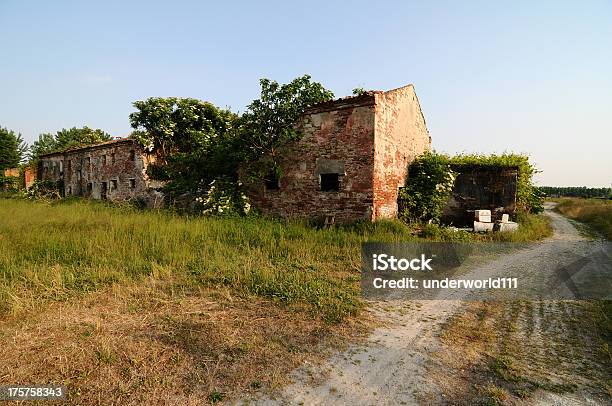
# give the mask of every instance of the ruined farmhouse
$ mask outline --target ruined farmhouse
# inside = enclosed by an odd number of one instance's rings
[[[413,86],[409,85],[389,91],[371,91],[360,95],[317,104],[308,108],[296,125],[302,136],[279,151],[280,176],[272,175],[258,181],[247,182],[248,193],[254,204],[263,214],[288,218],[318,218],[330,222],[350,222],[360,220],[374,220],[398,217],[398,191],[408,183],[408,167],[415,158],[431,148],[431,140],[419,102]],[[41,156],[37,173],[39,179],[55,182],[64,196],[78,196],[115,201],[143,199],[149,207],[163,205],[163,195],[157,190],[160,185],[147,177],[147,167],[155,160],[132,139],[124,138],[89,146],[71,149]],[[459,168],[452,196],[444,212],[443,221],[459,225],[471,223],[474,209],[489,209],[497,213],[513,214],[516,208],[517,168],[492,168],[473,166]]]
[[[398,190],[405,185],[408,165],[415,157],[431,148],[431,140],[413,85],[403,87],[385,92],[379,91],[368,92],[362,95],[318,104],[308,108],[297,128],[303,133],[301,139],[288,146],[281,154],[281,177],[264,180],[251,186],[251,199],[266,214],[285,217],[311,217],[330,218],[339,223],[364,219],[371,220],[396,217],[398,208]]]
[[[63,196],[81,196],[96,199],[105,199],[113,201],[123,201],[137,198],[146,200],[148,204],[155,206],[162,203],[162,196],[157,196],[153,188],[155,184],[147,175],[147,168],[153,161],[153,157],[145,152],[134,139],[124,138],[92,145],[70,149],[63,151],[41,155],[36,177],[41,180],[55,182]]]

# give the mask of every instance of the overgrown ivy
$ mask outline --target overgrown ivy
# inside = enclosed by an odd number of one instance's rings
[[[520,211],[537,213],[543,211],[543,200],[544,194],[533,185],[533,175],[538,172],[534,165],[529,162],[529,157],[525,155],[506,153],[499,155],[463,154],[453,156],[432,152],[427,152],[414,160],[409,168],[407,186],[400,191],[399,198],[401,203],[400,216],[404,221],[438,222],[448,199],[451,195],[456,175],[454,169],[460,172],[461,168],[471,166],[502,168],[518,167],[517,192],[517,207]]]
[[[399,215],[402,219],[409,222],[420,221],[438,221],[446,203],[451,194],[456,174],[452,169],[447,156],[431,152],[427,152],[415,159],[409,168],[407,186],[400,190],[399,199],[402,202]]]

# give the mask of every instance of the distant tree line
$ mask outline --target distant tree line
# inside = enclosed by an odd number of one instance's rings
[[[562,187],[542,186],[537,188],[548,196],[553,197],[570,197],[593,198],[608,198],[612,196],[612,189],[604,187],[600,188],[589,188],[584,186],[578,187]]]

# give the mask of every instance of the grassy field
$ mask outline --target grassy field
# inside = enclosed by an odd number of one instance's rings
[[[190,218],[162,212],[140,211],[127,207],[110,207],[100,203],[75,200],[52,204],[6,199],[0,201],[1,222],[0,227],[0,311],[5,313],[34,308],[40,299],[62,300],[76,293],[95,291],[104,286],[138,279],[147,276],[169,279],[186,286],[229,287],[236,291],[272,299],[280,303],[303,305],[312,313],[332,322],[356,313],[360,307],[358,284],[360,272],[360,243],[368,241],[390,242],[409,241],[425,238],[435,241],[503,240],[514,241],[536,240],[550,234],[548,223],[538,215],[520,218],[523,224],[519,232],[480,236],[429,225],[419,232],[398,222],[384,222],[326,229],[318,229],[299,222],[286,222],[254,218]]]
[[[560,213],[570,218],[587,224],[602,235],[608,240],[612,240],[612,200],[594,199],[566,198],[558,199],[559,203],[556,208]]]
[[[45,382],[69,385],[71,403],[92,404],[200,404],[203,398],[212,403],[241,394],[272,390],[286,383],[288,372],[305,360],[315,361],[330,348],[337,348],[368,330],[369,323],[359,291],[360,243],[367,241],[397,242],[424,239],[442,241],[520,241],[542,238],[551,234],[547,221],[539,216],[523,217],[520,232],[512,234],[476,235],[430,225],[423,228],[409,227],[395,221],[319,229],[298,221],[284,221],[258,218],[191,218],[166,212],[143,211],[82,200],[68,200],[51,204],[17,199],[0,199],[0,364],[4,365],[0,377],[3,382],[38,383]]]

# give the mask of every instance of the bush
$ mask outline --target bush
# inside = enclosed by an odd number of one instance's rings
[[[4,176],[4,175],[0,173],[0,191],[13,192],[17,192],[19,189],[19,177],[8,176]]]
[[[248,198],[242,189],[242,182],[234,182],[224,179],[217,179],[208,184],[206,189],[201,191],[199,196],[195,198],[196,206],[202,214],[209,215],[220,215],[224,216],[241,215],[247,215],[251,210],[251,205]]]
[[[36,180],[28,190],[24,194],[27,198],[32,199],[53,200],[61,198],[59,187],[58,183],[52,181],[44,180]]]
[[[399,216],[406,221],[429,221],[438,222],[447,201],[451,194],[455,179],[457,174],[451,168],[447,156],[430,152],[426,153],[419,157],[410,165],[407,184],[399,193],[401,204]]]

